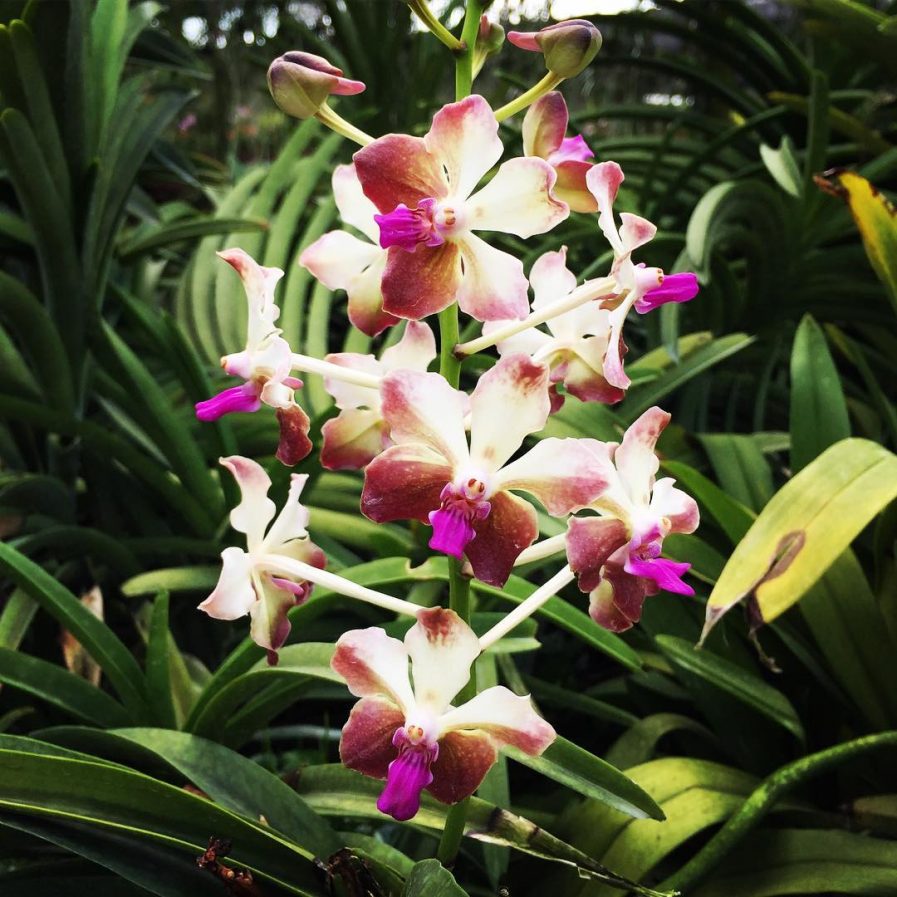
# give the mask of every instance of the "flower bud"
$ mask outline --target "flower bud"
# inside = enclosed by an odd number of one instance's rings
[[[499,52],[505,40],[505,33],[501,25],[490,21],[484,13],[480,20],[475,44],[473,68],[474,77],[478,74],[489,57]]]
[[[537,32],[508,32],[508,40],[519,48],[542,53],[548,70],[561,78],[570,78],[580,74],[596,56],[601,46],[602,38],[598,29],[588,20],[572,19],[550,25]]]
[[[364,83],[342,77],[342,70],[334,66],[321,56],[300,51],[290,51],[274,60],[270,66],[267,74],[269,89],[276,105],[287,114],[303,120],[315,116],[331,94],[340,95],[356,95],[365,89]]]

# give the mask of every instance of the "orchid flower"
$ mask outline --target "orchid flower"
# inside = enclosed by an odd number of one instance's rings
[[[550,164],[539,158],[515,158],[504,163],[486,186],[474,193],[477,184],[499,159],[503,150],[494,113],[483,98],[475,95],[443,107],[434,117],[430,130],[424,138],[395,134],[383,136],[354,154],[354,163],[365,194],[379,210],[380,245],[389,250],[381,284],[384,311],[402,318],[419,319],[440,311],[457,300],[461,310],[480,320],[524,317],[527,307],[527,283],[520,260],[487,244],[474,231],[497,231],[525,238],[546,232],[568,216],[568,205],[550,196],[557,177]]]
[[[613,203],[624,177],[622,170],[616,162],[606,162],[593,165],[586,175],[586,183],[598,204],[599,214],[599,226],[614,251],[614,261],[611,274],[617,278],[620,299],[603,302],[604,307],[610,307],[610,329],[607,352],[603,369],[607,382],[624,391],[632,382],[624,372],[622,359],[626,349],[622,334],[623,326],[630,309],[635,306],[638,313],[644,313],[668,302],[685,302],[693,298],[698,292],[696,275],[688,273],[665,277],[661,269],[634,264],[631,257],[633,251],[651,240],[657,231],[655,225],[641,217],[625,212],[620,214],[621,225],[617,226],[613,213]]]
[[[229,546],[221,553],[222,569],[216,588],[198,607],[212,617],[221,620],[235,620],[247,614],[252,618],[251,635],[254,641],[268,652],[269,663],[276,663],[278,650],[284,643],[291,629],[286,613],[290,608],[305,601],[311,593],[312,585],[308,581],[286,578],[278,572],[272,559],[280,556],[319,568],[325,567],[325,554],[309,539],[306,529],[310,513],[298,501],[308,476],[293,474],[286,503],[269,528],[277,508],[267,495],[272,483],[264,469],[254,461],[237,455],[221,459],[221,463],[234,477],[241,491],[241,502],[230,513],[230,523],[235,530],[246,535],[247,550]]]
[[[569,565],[578,576],[579,588],[590,595],[590,615],[601,625],[614,632],[625,631],[640,619],[644,598],[661,590],[692,596],[695,591],[680,578],[691,566],[687,563],[678,563],[661,557],[663,538],[670,533],[692,533],[700,523],[698,507],[693,499],[675,487],[673,478],[654,480],[660,464],[654,450],[657,440],[671,416],[658,407],[651,407],[628,428],[620,445],[609,444],[613,466],[608,478],[609,486],[591,506],[599,516],[572,517],[568,524],[566,547]]]
[[[440,802],[453,804],[474,793],[497,758],[498,748],[509,744],[538,757],[556,738],[553,727],[537,715],[528,696],[519,696],[502,686],[492,686],[457,708],[450,703],[470,679],[470,667],[480,652],[478,638],[455,612],[438,607],[419,611],[416,623],[408,630],[403,643],[376,627],[348,632],[340,636],[330,666],[345,679],[351,693],[361,699],[352,710],[339,742],[342,764],[365,775],[387,781],[376,806],[399,821],[411,819],[419,810],[422,790],[426,789]]]
[[[604,489],[606,468],[597,459],[596,440],[546,438],[517,460],[507,463],[527,436],[542,429],[550,412],[548,367],[519,354],[505,357],[481,377],[470,398],[470,446],[465,431],[465,401],[439,374],[404,371],[389,373],[381,383],[382,414],[394,443],[367,466],[361,504],[362,512],[376,523],[413,518],[433,526],[430,547],[456,557],[467,556],[476,577],[499,587],[506,582],[516,558],[537,536],[536,511],[530,503],[511,493],[519,489],[534,496],[552,515],[562,516],[589,505]]]
[[[554,167],[558,179],[552,192],[556,198],[566,202],[572,211],[588,213],[598,211],[597,203],[586,184],[586,175],[593,164],[589,161],[594,155],[582,136],[566,137],[569,118],[567,106],[562,94],[556,91],[552,91],[539,98],[528,110],[523,122],[522,131],[525,157],[536,156],[544,159]]]
[[[609,383],[603,371],[610,330],[610,313],[593,300],[547,321],[548,334],[532,327],[496,344],[500,355],[523,352],[531,356],[534,361],[543,361],[550,366],[552,387],[552,411],[557,411],[565,399],[557,393],[557,383],[563,382],[567,391],[581,400],[614,403],[623,398],[624,391]],[[576,277],[566,266],[566,246],[559,251],[546,253],[538,258],[531,269],[530,280],[534,293],[532,308],[536,311],[570,294],[576,287]],[[482,329],[485,336],[502,326],[504,322],[487,322]]]
[[[213,421],[226,414],[236,412],[255,412],[264,404],[275,408],[280,428],[280,440],[276,456],[282,463],[291,466],[306,456],[312,447],[307,435],[310,424],[308,416],[295,401],[294,390],[302,386],[302,381],[290,375],[292,367],[292,353],[289,345],[275,324],[280,312],[273,299],[274,288],[283,275],[282,269],[260,266],[242,249],[228,249],[217,254],[234,268],[242,279],[248,303],[247,341],[243,351],[225,356],[220,361],[226,373],[243,379],[245,384],[226,389],[210,399],[197,403],[195,407],[197,419],[204,421]]]
[[[348,297],[348,315],[352,324],[367,335],[374,336],[398,321],[395,316],[383,311],[383,296],[381,290],[381,280],[387,261],[387,250],[379,247],[379,229],[375,220],[377,208],[363,193],[354,165],[339,165],[332,175],[332,187],[335,201],[342,221],[359,231],[369,240],[362,240],[347,231],[330,231],[319,238],[302,252],[298,261],[331,290],[344,289]]]
[[[361,469],[391,444],[387,426],[383,417],[379,390],[355,385],[326,376],[323,384],[341,410],[337,417],[325,423],[322,430],[323,439],[321,461],[324,467],[331,470]],[[402,340],[383,351],[379,360],[372,355],[353,353],[334,353],[326,356],[326,360],[341,367],[359,370],[381,377],[394,370],[426,371],[429,364],[436,356],[436,345],[432,330],[425,323],[408,321]]]

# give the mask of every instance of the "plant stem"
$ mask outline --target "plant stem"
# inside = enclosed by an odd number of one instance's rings
[[[325,102],[316,113],[315,118],[334,131],[349,139],[363,147],[373,142],[374,138],[362,131],[340,116]]]
[[[617,285],[615,277],[609,277],[587,281],[562,298],[544,306],[520,321],[511,321],[483,336],[454,347],[454,355],[459,356],[467,356],[479,352],[515,335],[574,309],[590,301],[601,299],[614,294]]]
[[[409,6],[414,13],[436,38],[453,52],[462,52],[465,48],[464,43],[454,36],[436,17],[430,8],[427,0],[409,0]]]
[[[375,375],[308,356],[292,353],[291,368],[297,371],[328,377],[357,386],[378,390],[382,379]]]
[[[527,619],[560,590],[574,579],[575,575],[566,564],[562,569],[536,590],[510,613],[480,638],[480,650],[485,651],[521,623]]]
[[[470,94],[472,86],[474,50],[483,4],[480,0],[468,0],[466,7],[461,39],[465,46],[456,58],[456,100],[462,100]],[[460,377],[460,360],[454,356],[454,348],[459,338],[458,305],[454,303],[439,314],[440,338],[440,372],[453,387],[458,388]],[[457,856],[464,830],[468,809],[469,797],[452,806],[448,813],[437,851],[437,858],[445,866],[452,866]],[[462,574],[460,561],[455,558],[449,558],[449,606],[467,624],[470,620],[470,582]],[[457,702],[465,702],[477,693],[475,667],[472,667],[470,679],[457,697]]]
[[[502,121],[525,109],[546,93],[552,90],[562,82],[563,78],[551,72],[546,72],[542,79],[522,94],[494,112],[497,120]]]

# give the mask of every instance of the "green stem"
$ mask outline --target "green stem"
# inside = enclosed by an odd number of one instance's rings
[[[528,107],[542,96],[556,87],[565,79],[551,72],[546,72],[542,79],[522,94],[494,112],[496,117],[501,122]]]
[[[897,732],[891,731],[856,739],[799,759],[779,769],[765,780],[745,801],[740,808],[688,863],[657,887],[661,890],[690,890],[721,862],[738,842],[754,828],[783,794],[810,779],[846,761],[873,751],[885,748],[897,749]]]
[[[430,8],[427,0],[409,0],[409,7],[437,39],[454,52],[462,52],[465,48],[464,43],[454,36],[436,17]]]
[[[456,56],[456,100],[461,100],[470,95],[473,79],[474,50],[480,18],[484,4],[481,0],[468,0],[464,20],[461,39],[465,46]],[[454,356],[454,348],[459,338],[458,305],[454,303],[439,314],[440,340],[440,372],[453,387],[458,388],[460,377],[460,361]],[[462,839],[469,805],[469,797],[452,806],[448,813],[436,856],[444,866],[453,866]],[[468,624],[470,619],[470,581],[462,574],[460,561],[455,558],[449,558],[449,606]],[[473,697],[477,692],[475,668],[472,668],[470,680],[456,697],[461,704]]]
[[[339,115],[325,102],[314,116],[329,128],[363,147],[373,142],[374,138],[356,127]]]

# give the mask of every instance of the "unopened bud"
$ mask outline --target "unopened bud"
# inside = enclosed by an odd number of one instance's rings
[[[365,89],[365,83],[344,78],[342,70],[334,66],[321,56],[300,51],[290,51],[274,60],[269,67],[267,77],[270,92],[276,104],[286,114],[302,119],[310,118],[316,115],[330,95],[356,95]]]
[[[481,16],[476,39],[474,54],[473,70],[474,76],[478,74],[489,57],[497,53],[505,41],[505,33],[501,25],[490,21],[485,14]]]
[[[542,53],[548,70],[561,78],[571,78],[582,72],[596,56],[602,44],[602,37],[597,27],[587,20],[573,19],[549,25],[537,32],[509,32],[507,36],[509,41],[519,48]]]

